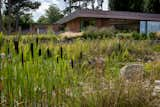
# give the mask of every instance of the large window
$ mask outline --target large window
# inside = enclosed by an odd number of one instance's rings
[[[160,32],[160,22],[152,21],[141,21],[140,24],[140,32],[143,33],[157,32]]]

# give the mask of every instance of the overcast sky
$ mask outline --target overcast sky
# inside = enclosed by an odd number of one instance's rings
[[[33,12],[33,19],[36,21],[40,16],[45,14],[45,10],[48,9],[49,5],[54,4],[56,4],[62,11],[65,7],[65,5],[64,0],[34,0],[37,1],[41,2],[41,6],[40,6],[38,10],[37,8],[37,10]],[[107,10],[108,8],[108,0],[104,0],[104,5],[103,6],[104,10]]]

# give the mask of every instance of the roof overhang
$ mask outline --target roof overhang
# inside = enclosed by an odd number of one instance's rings
[[[160,14],[143,13],[135,12],[118,11],[109,11],[93,10],[79,10],[77,11],[76,11],[65,17],[61,19],[56,23],[60,24],[64,24],[77,18],[104,18],[108,19],[106,18],[119,19],[135,20],[151,21],[160,21]]]

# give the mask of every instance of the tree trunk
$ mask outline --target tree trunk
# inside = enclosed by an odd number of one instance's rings
[[[11,0],[8,0],[8,20],[9,18],[8,23],[8,35],[12,34],[11,33]]]
[[[0,32],[2,32],[3,25],[2,20],[2,11],[1,13],[2,5],[2,0],[0,0]]]
[[[94,6],[95,0],[91,0],[92,8],[92,10],[94,10]]]
[[[72,2],[73,1],[69,0],[69,13],[73,12],[72,11]]]

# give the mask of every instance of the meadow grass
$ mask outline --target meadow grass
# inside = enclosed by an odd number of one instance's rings
[[[4,39],[1,43],[1,48],[0,53],[4,53],[5,57],[0,59],[1,64],[1,68],[0,74],[1,80],[0,84],[3,88],[0,89],[1,95],[1,105],[13,107],[14,106],[22,106],[30,107],[37,106],[62,107],[60,106],[69,107],[129,107],[155,107],[159,100],[151,95],[152,93],[152,88],[147,88],[143,87],[145,80],[155,79],[159,79],[160,73],[159,69],[160,63],[155,61],[151,61],[147,62],[146,58],[159,54],[159,44],[151,44],[151,40],[142,41],[124,40],[120,40],[116,38],[112,39],[94,40],[85,40],[79,39],[75,40],[71,43],[60,42],[56,42],[52,39],[48,41],[37,41],[36,37],[28,39],[27,37],[20,38],[18,39],[19,45],[18,44],[19,52],[17,55],[15,48],[13,40],[15,39],[13,37],[8,39]],[[126,64],[131,62],[140,62],[144,64],[146,69],[145,78],[143,82],[130,83],[130,84],[120,79],[119,76],[120,69]],[[104,60],[104,66],[99,68],[94,59],[102,57]],[[41,50],[41,55],[39,54],[39,50]],[[97,72],[101,69],[101,73]]]

